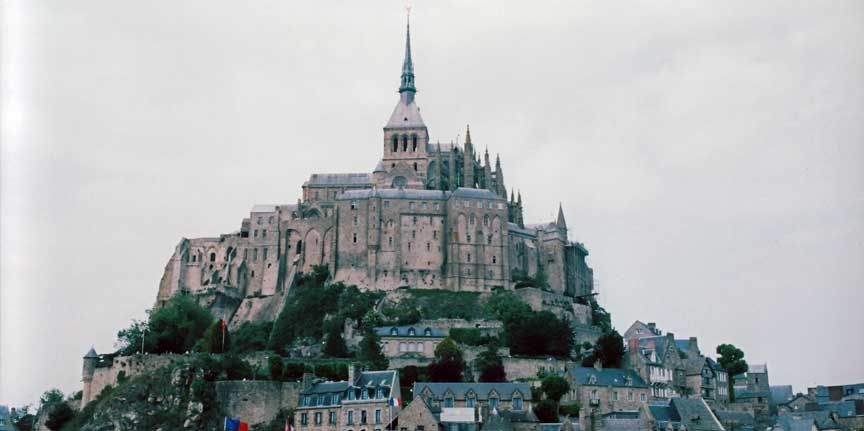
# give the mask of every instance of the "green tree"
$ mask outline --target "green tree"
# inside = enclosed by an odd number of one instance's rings
[[[208,328],[199,342],[195,345],[194,350],[209,353],[226,353],[230,348],[231,343],[230,334],[227,328],[227,323],[220,319],[216,321]]]
[[[338,358],[344,358],[349,356],[348,350],[344,339],[342,335],[341,319],[335,319],[328,323],[329,327],[323,352],[327,356]]]
[[[559,357],[569,357],[573,342],[572,329],[568,321],[558,318],[550,311],[530,312],[520,320],[511,322],[505,322],[505,330],[508,334],[510,350],[512,354],[533,356],[548,355]]]
[[[239,356],[232,354],[227,354],[222,357],[221,364],[221,368],[225,373],[227,380],[238,380],[249,379],[253,377],[253,371],[249,364],[242,360]]]
[[[557,411],[558,407],[556,403],[549,399],[545,399],[538,402],[534,410],[534,412],[538,419],[542,423],[558,423],[559,421]]]
[[[435,382],[461,382],[465,366],[462,354],[458,347],[450,337],[447,337],[439,343],[435,350],[435,354],[436,360],[428,366],[428,370],[430,381]]]
[[[364,334],[364,336],[360,343],[359,349],[358,360],[367,363],[371,370],[386,370],[390,363],[381,350],[380,340],[375,331],[371,329],[367,329]]]
[[[268,348],[280,354],[285,353],[285,349],[297,339],[308,338],[319,340],[324,336],[324,317],[338,315],[339,303],[332,298],[338,298],[346,288],[342,283],[328,283],[329,271],[327,265],[316,265],[310,273],[301,277],[297,285],[286,298],[286,302],[274,324],[268,342]]]
[[[143,337],[144,351],[152,353],[181,353],[192,350],[195,345],[202,337],[211,324],[213,319],[208,310],[202,307],[189,297],[184,295],[174,297],[163,307],[151,313],[147,322],[134,320],[131,326],[118,332],[118,345],[122,353],[129,354],[140,351]]]
[[[727,385],[730,402],[735,402],[734,384],[734,376],[744,373],[748,371],[748,365],[744,359],[744,351],[731,344],[722,344],[717,347],[716,352],[719,355],[718,360],[719,365],[727,372]]]
[[[67,402],[63,401],[52,405],[48,418],[45,424],[50,430],[60,430],[75,414],[74,412]]]
[[[289,362],[284,365],[284,369],[282,379],[284,381],[295,381],[300,380],[305,372],[313,372],[306,364],[297,362]]]
[[[229,345],[230,351],[237,353],[243,353],[266,350],[267,345],[267,341],[273,325],[273,322],[261,322],[257,323],[249,322],[244,322],[237,331],[230,334],[232,339]]]
[[[269,355],[268,362],[268,367],[271,379],[277,381],[282,379],[284,372],[284,364],[282,358],[278,355]]]
[[[506,382],[506,377],[505,370],[503,366],[502,358],[498,354],[498,345],[495,343],[490,343],[487,347],[487,349],[479,354],[476,360],[476,365],[480,372],[479,381],[482,382]]]
[[[591,366],[599,359],[602,365],[609,368],[620,368],[622,359],[624,354],[624,346],[623,339],[619,333],[613,329],[612,331],[601,336],[597,341],[594,347],[594,352],[591,356],[584,358],[582,366]]]
[[[555,375],[549,375],[542,380],[541,384],[541,388],[547,399],[553,400],[557,404],[560,400],[570,389],[569,383],[562,377]]]
[[[42,409],[59,403],[64,400],[64,394],[58,389],[55,388],[45,391],[40,398],[40,409]]]
[[[413,365],[409,365],[400,369],[400,382],[403,387],[413,388],[414,383],[418,381],[419,377],[419,371],[417,367]]]

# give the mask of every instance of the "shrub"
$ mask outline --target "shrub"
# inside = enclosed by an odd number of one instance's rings
[[[557,404],[553,401],[548,399],[544,399],[539,402],[535,407],[534,412],[538,418],[541,423],[555,423],[560,422],[557,413]]]
[[[53,405],[51,411],[45,424],[51,430],[60,430],[64,424],[66,424],[75,414],[67,402],[60,402]]]
[[[221,361],[221,367],[226,376],[227,380],[237,380],[248,379],[252,377],[252,370],[250,366],[238,356],[233,354],[225,354]]]
[[[284,363],[284,367],[282,379],[284,381],[293,381],[300,380],[305,372],[309,372],[313,371],[304,363],[292,362]]]
[[[569,391],[569,383],[563,377],[552,375],[544,378],[541,383],[541,389],[548,399],[552,400],[557,404],[563,396],[565,394]]]
[[[284,366],[282,358],[278,355],[271,355],[268,359],[268,369],[272,380],[281,380],[284,373]]]
[[[358,360],[367,363],[371,370],[386,370],[390,363],[381,350],[380,341],[374,330],[369,329],[365,331],[364,336],[360,343],[358,356]]]
[[[238,353],[244,353],[265,350],[267,346],[267,341],[273,326],[273,322],[262,322],[258,323],[244,322],[237,331],[231,334],[232,340],[229,346],[231,352]]]
[[[567,416],[578,417],[580,413],[580,408],[579,404],[574,403],[574,404],[563,405],[559,406],[559,414]]]

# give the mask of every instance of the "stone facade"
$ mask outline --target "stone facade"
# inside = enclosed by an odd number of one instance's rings
[[[388,428],[392,430],[407,431],[439,431],[441,428],[438,420],[421,397],[417,397],[402,410]]]
[[[301,393],[295,413],[295,429],[303,431],[379,431],[386,426],[400,410],[398,406],[391,406],[390,400],[401,400],[401,392],[397,371],[381,371],[357,372],[353,366],[349,368],[349,381],[333,382],[308,382],[312,377],[304,376],[304,389]]]
[[[207,238],[181,239],[165,268],[156,301],[157,308],[176,294],[189,293],[206,298],[206,305],[234,328],[244,321],[263,320],[278,314],[285,299],[281,296],[290,288],[299,274],[308,273],[314,265],[327,265],[334,279],[366,289],[391,291],[403,287],[489,292],[496,288],[513,289],[517,282],[544,273],[551,293],[572,298],[590,294],[593,290],[593,271],[586,263],[588,251],[582,244],[570,241],[562,208],[553,222],[527,226],[523,219],[522,196],[507,195],[502,164],[497,157],[493,165],[487,152],[481,158],[467,130],[464,145],[432,143],[414,97],[416,91],[410,47],[406,46],[399,100],[383,130],[382,157],[372,173],[312,174],[302,188],[302,198],[293,204],[255,205],[236,232]],[[575,308],[568,311],[581,321],[591,314]]]
[[[380,339],[383,353],[388,359],[401,357],[406,358],[414,358],[430,360],[435,358],[435,349],[440,342],[447,336],[447,332],[437,328],[417,326],[389,326],[387,327],[380,327],[375,329]]]
[[[580,417],[588,417],[599,414],[603,415],[614,412],[639,410],[642,405],[647,402],[651,395],[649,386],[632,370],[626,369],[604,368],[599,363],[592,367],[571,367],[563,375],[570,385],[570,389],[561,400],[561,404],[578,404],[581,408]]]
[[[413,391],[415,398],[422,398],[428,406],[434,409],[455,408],[484,408],[501,412],[526,412],[531,410],[532,394],[528,383],[463,383],[459,382],[447,383],[416,382]]]
[[[218,411],[229,417],[241,418],[252,426],[271,422],[282,412],[292,409],[297,405],[299,393],[302,388],[299,382],[260,381],[215,381]]]

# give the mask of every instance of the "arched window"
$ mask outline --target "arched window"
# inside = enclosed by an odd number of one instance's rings
[[[424,333],[425,336],[432,336],[432,332],[430,328],[425,328]]]
[[[296,253],[299,254],[301,253],[302,249],[302,240],[298,240],[296,248]]]
[[[419,163],[415,162],[414,161],[413,166],[415,172],[418,171],[418,164]]]
[[[357,243],[357,233],[353,233],[352,235],[352,239],[353,243]]]
[[[215,262],[216,258],[216,254],[213,252],[211,252],[210,255],[210,262]]]
[[[402,150],[403,152],[407,152],[408,146],[408,136],[406,135],[402,135],[402,141],[403,145],[402,146]]]
[[[398,335],[398,329],[396,327],[392,327],[390,331],[390,335],[394,335],[392,336]]]
[[[412,151],[416,152],[417,148],[417,136],[418,135],[414,134],[412,136]]]
[[[393,135],[392,138],[392,152],[397,152],[398,150],[398,137],[397,135]]]
[[[488,226],[489,224],[489,215],[487,214],[485,215],[484,216],[484,226]]]
[[[409,328],[408,333],[409,336],[415,336],[416,334],[415,330],[412,326],[412,328]]]
[[[513,409],[514,410],[522,410],[522,400],[521,396],[514,396],[512,401]]]

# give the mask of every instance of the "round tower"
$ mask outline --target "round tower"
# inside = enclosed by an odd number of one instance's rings
[[[91,401],[92,395],[91,389],[92,381],[97,362],[98,362],[98,355],[93,347],[92,347],[83,358],[82,383],[83,381],[81,406],[82,408]]]

